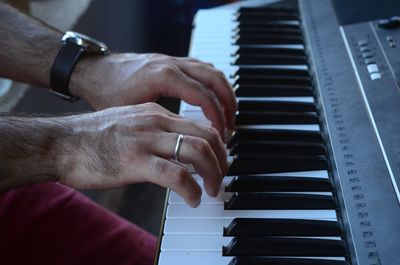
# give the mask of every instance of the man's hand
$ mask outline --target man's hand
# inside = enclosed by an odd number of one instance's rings
[[[185,164],[193,164],[199,175],[203,177],[205,190],[211,196],[216,196],[222,179],[227,170],[227,164],[224,146],[216,130],[210,127],[201,126],[172,113],[153,102],[141,105],[113,108],[89,114],[71,116],[63,118],[67,128],[72,128],[71,133],[66,133],[56,147],[60,151],[56,161],[57,175],[62,176],[60,182],[75,188],[92,189],[111,188],[133,183],[144,182],[150,182],[172,189],[182,196],[189,205],[195,207],[200,203],[201,190],[198,184],[183,165],[173,160],[174,148],[179,134],[185,134],[178,160]]]
[[[237,106],[233,91],[223,74],[211,65],[189,58],[179,58],[156,54],[112,54],[107,56],[97,56],[87,57],[79,62],[71,78],[70,87],[70,92],[85,99],[96,109],[101,109],[113,106],[132,105],[156,100],[159,96],[166,96],[179,98],[193,105],[201,106],[207,118],[211,120],[213,126],[223,135],[224,128],[233,129],[234,125],[234,119]]]

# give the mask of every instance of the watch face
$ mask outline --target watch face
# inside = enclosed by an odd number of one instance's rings
[[[83,47],[85,47],[87,53],[106,54],[109,52],[108,48],[106,44],[100,41],[80,33],[71,31],[67,31],[64,35],[62,39],[63,42],[67,41],[71,41],[74,42]]]

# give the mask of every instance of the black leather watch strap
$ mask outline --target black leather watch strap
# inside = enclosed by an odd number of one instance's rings
[[[66,40],[63,45],[58,54],[52,67],[50,79],[51,91],[64,98],[71,101],[75,101],[79,98],[69,93],[69,83],[72,72],[76,64],[79,59],[85,52],[85,48],[73,42]]]

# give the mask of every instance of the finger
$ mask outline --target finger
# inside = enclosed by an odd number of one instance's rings
[[[150,170],[148,174],[147,179],[151,182],[164,187],[172,189],[174,191],[183,198],[188,205],[192,207],[196,207],[200,204],[200,200],[202,192],[200,187],[193,177],[189,173],[185,167],[181,165],[156,156],[152,156],[148,161],[148,165],[146,165]]]
[[[203,84],[187,76],[178,69],[168,67],[166,68],[171,70],[165,70],[162,87],[162,94],[166,96],[176,97],[180,98],[190,104],[201,107],[206,117],[210,120],[212,124],[219,132],[222,138],[224,138],[225,119],[220,102],[214,93],[206,88]]]
[[[207,141],[201,138],[186,135],[183,139],[178,157],[179,162],[187,164],[192,164],[197,172],[204,180],[204,186],[206,191],[209,195],[214,197],[217,196],[221,182],[223,177],[216,156]],[[164,133],[151,136],[151,144],[145,144],[150,147],[150,152],[167,159],[173,159],[178,136],[176,133]]]
[[[227,123],[229,129],[234,129],[235,119],[235,115],[237,108],[237,104],[235,96],[232,88],[222,72],[216,70],[215,68],[203,63],[191,62],[177,61],[178,65],[183,72],[192,78],[200,82],[213,91],[217,96],[219,100],[222,104],[224,108],[224,112]]]
[[[180,116],[172,112],[160,105],[154,102],[147,102],[149,103],[145,103],[133,106],[134,108],[141,107],[141,109],[148,113],[150,112],[154,112],[158,113],[160,112],[170,117],[175,118],[179,118],[177,119],[183,118]]]
[[[164,129],[169,132],[173,132],[198,137],[207,140],[218,160],[223,176],[227,173],[228,168],[227,159],[226,149],[216,129],[211,127],[201,125],[193,121],[186,119],[177,119],[171,118],[166,122],[164,124]]]
[[[199,60],[199,59],[191,57],[174,57],[178,60],[184,60],[189,62],[198,63],[204,64],[215,68],[215,66],[211,63]]]

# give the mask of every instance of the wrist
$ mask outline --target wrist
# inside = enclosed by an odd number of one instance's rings
[[[97,72],[98,65],[104,57],[103,55],[86,55],[79,60],[75,67],[71,75],[69,85],[69,90],[72,95],[88,100],[90,96],[90,91],[96,86],[100,85],[96,79],[100,78],[98,71]]]
[[[0,165],[0,190],[6,190],[28,184],[50,181],[56,181],[60,178],[60,173],[57,169],[56,162],[62,150],[60,148],[60,141],[66,133],[62,118],[35,118],[13,117],[0,117],[2,122],[0,125],[0,133],[2,140],[0,143],[0,159],[2,162]]]

